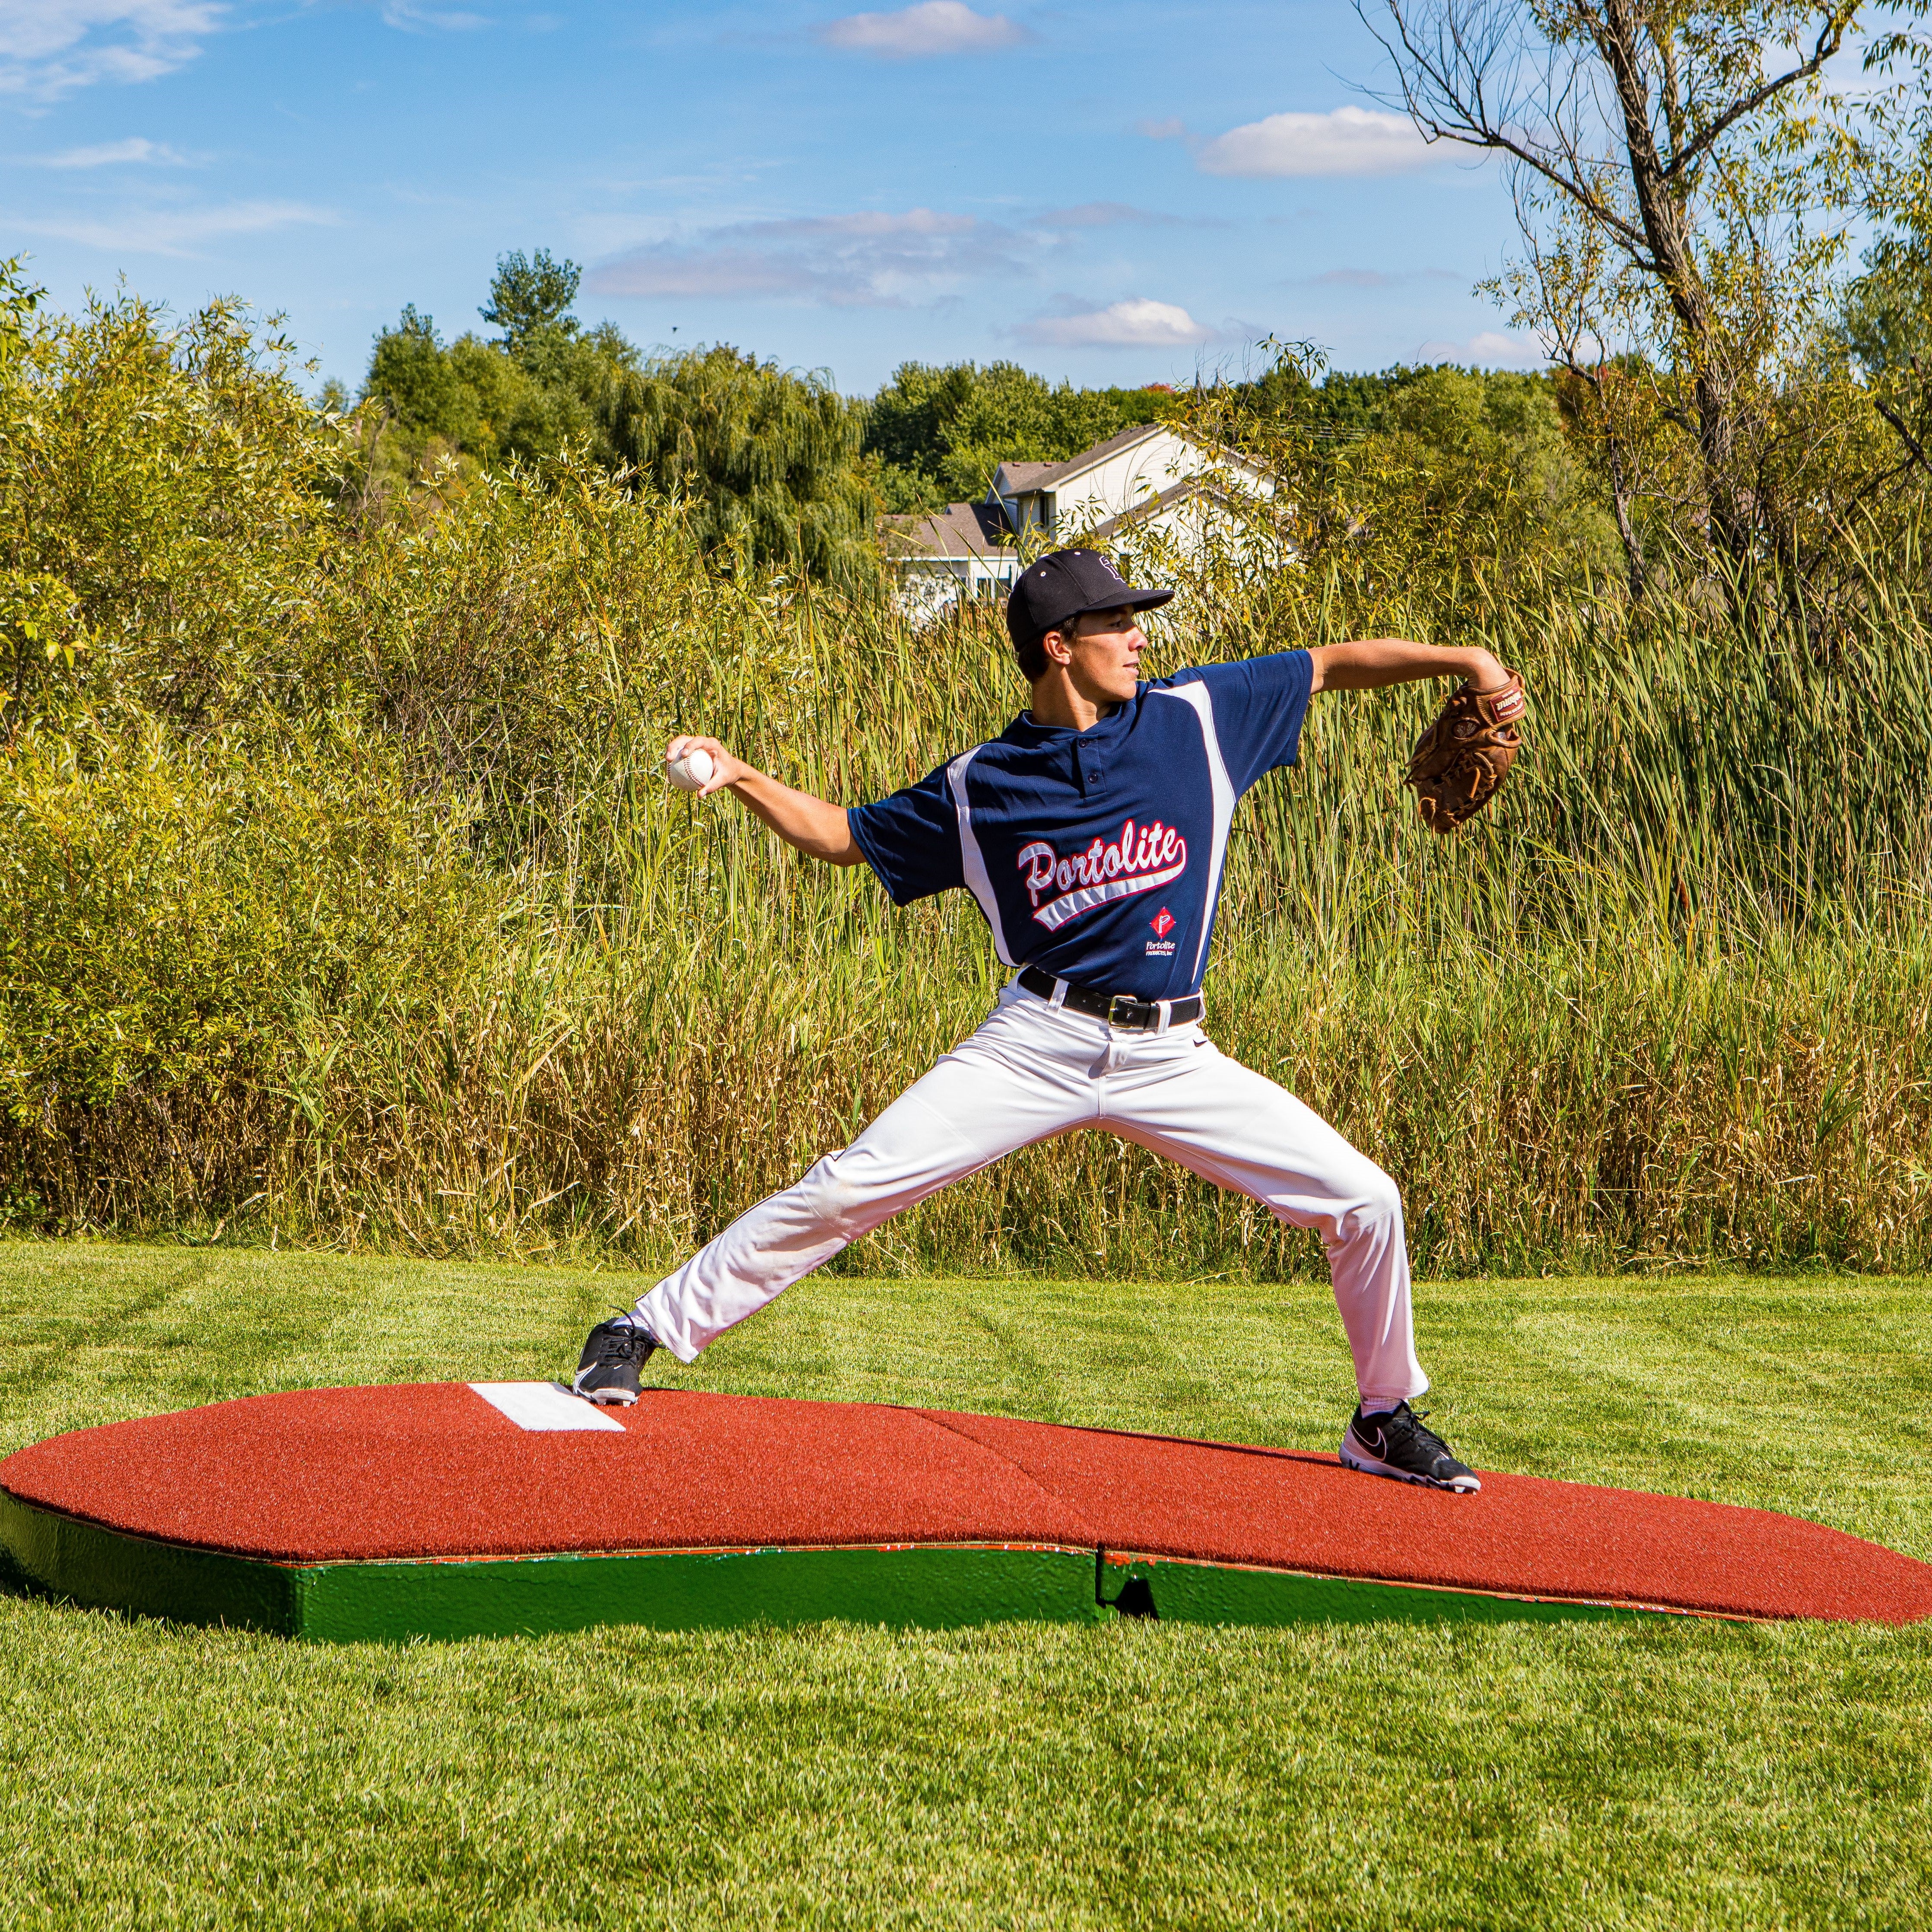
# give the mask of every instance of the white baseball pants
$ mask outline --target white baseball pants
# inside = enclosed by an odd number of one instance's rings
[[[705,1346],[857,1238],[940,1189],[1022,1146],[1082,1127],[1097,1127],[1172,1158],[1220,1186],[1251,1196],[1282,1221],[1319,1233],[1365,1408],[1388,1408],[1430,1386],[1414,1353],[1410,1281],[1400,1200],[1394,1181],[1300,1101],[1275,1083],[1223,1056],[1196,1023],[1159,1033],[1124,1031],[1008,984],[987,1020],[875,1119],[849,1148],[820,1159],[799,1182],[750,1209],[636,1303],[636,1316],[679,1360],[690,1363]]]

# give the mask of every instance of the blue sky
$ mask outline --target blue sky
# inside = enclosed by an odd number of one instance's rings
[[[358,380],[375,332],[412,302],[450,335],[471,326],[500,253],[546,246],[586,266],[580,315],[612,320],[645,346],[725,340],[869,392],[902,360],[1010,359],[1084,383],[1186,380],[1268,334],[1318,341],[1342,368],[1430,357],[1523,366],[1537,359],[1472,287],[1510,248],[1510,209],[1496,169],[1420,145],[1350,84],[1374,80],[1378,50],[1344,2],[1034,6],[948,0],[854,12],[837,4],[515,5],[501,0],[0,0],[0,253],[30,252],[32,273],[63,306],[117,282],[183,308],[224,293],[280,311],[321,373]]]

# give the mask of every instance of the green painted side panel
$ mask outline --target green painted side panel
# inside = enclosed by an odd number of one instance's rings
[[[248,1627],[320,1641],[360,1641],[522,1634],[631,1622],[668,1629],[723,1628],[760,1622],[788,1625],[832,1619],[940,1629],[1008,1620],[1096,1621],[1110,1615],[1096,1602],[1093,1552],[995,1546],[787,1549],[716,1552],[664,1552],[489,1560],[284,1566],[184,1548],[125,1535],[26,1505],[0,1492],[0,1546],[31,1582],[82,1605],[195,1623]]]
[[[1128,1556],[1108,1552],[1100,1588],[1104,1600],[1130,1614],[1153,1615],[1162,1620],[1248,1626],[1278,1626],[1313,1622],[1454,1621],[1490,1623],[1618,1619],[1659,1614],[1631,1607],[1548,1600],[1528,1600],[1466,1591],[1214,1565],[1177,1559]]]
[[[298,1572],[299,1634],[325,1641],[538,1633],[624,1622],[680,1630],[835,1620],[940,1629],[1005,1620],[1096,1621],[1106,1614],[1095,1601],[1093,1552],[1026,1548],[923,1546],[653,1552],[443,1563],[390,1563],[317,1567]]]
[[[316,1641],[360,1641],[530,1634],[628,1622],[677,1630],[838,1620],[938,1629],[1012,1620],[1095,1622],[1124,1612],[1178,1621],[1258,1626],[1341,1621],[1546,1621],[1625,1618],[1662,1613],[1603,1604],[1536,1600],[1108,1552],[1098,1568],[1092,1551],[992,1546],[884,1546],[560,1555],[506,1560],[284,1566],[149,1541],[37,1509],[0,1492],[0,1547],[30,1581],[81,1604],[190,1622],[249,1627]]]
[[[286,1567],[125,1535],[26,1504],[0,1491],[0,1545],[25,1576],[40,1586],[86,1606],[196,1623],[250,1627],[290,1636],[299,1630],[295,1572]]]

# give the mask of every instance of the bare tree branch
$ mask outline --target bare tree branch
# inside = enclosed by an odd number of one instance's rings
[[[1924,449],[1901,417],[1883,401],[1874,399],[1874,406],[1877,411],[1892,426],[1905,443],[1912,460],[1932,476],[1932,460],[1929,460]]]
[[[1861,9],[1862,0],[1852,0],[1827,14],[1812,55],[1800,65],[1734,102],[1686,148],[1677,154],[1666,167],[1666,176],[1674,179],[1736,123],[1791,86],[1814,75],[1840,50],[1846,32]]]

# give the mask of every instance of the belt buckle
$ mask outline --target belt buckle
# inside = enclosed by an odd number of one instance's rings
[[[1108,1024],[1130,1029],[1144,1030],[1148,1023],[1145,1016],[1151,1003],[1138,1000],[1132,996],[1117,994],[1111,996],[1107,1017]],[[1122,1008],[1130,1009],[1130,1014],[1137,1014],[1142,1017],[1136,1017],[1124,1015]]]

